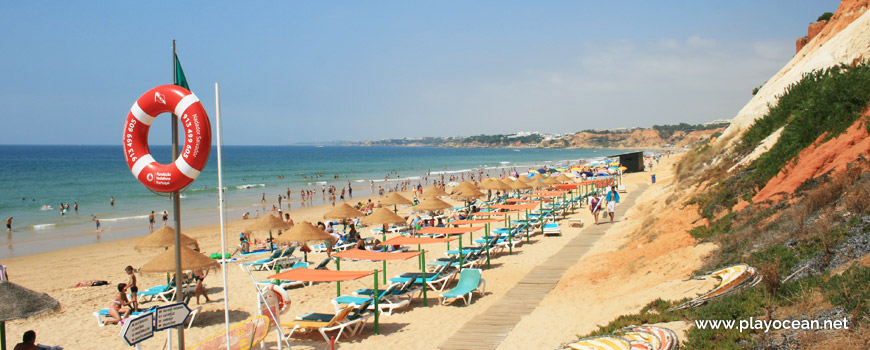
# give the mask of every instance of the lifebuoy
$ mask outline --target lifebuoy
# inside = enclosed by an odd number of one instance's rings
[[[269,284],[263,288],[263,291],[272,291],[276,297],[278,313],[283,314],[287,310],[291,303],[289,295],[286,290],[278,286],[273,284]],[[268,299],[268,293],[266,298]]]
[[[211,145],[211,135],[209,119],[199,99],[191,91],[176,85],[162,85],[151,89],[140,97],[132,106],[126,119],[123,132],[124,153],[128,166],[135,177],[148,188],[157,192],[173,192],[183,189],[195,180],[207,163]],[[150,150],[147,142],[150,126],[157,116],[166,112],[175,114],[179,118],[184,130],[183,138],[184,146],[181,150],[178,158],[172,164],[161,164],[156,162],[150,154]]]

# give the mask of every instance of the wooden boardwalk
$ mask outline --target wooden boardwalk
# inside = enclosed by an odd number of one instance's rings
[[[583,229],[577,237],[573,238],[543,264],[534,268],[500,299],[482,313],[465,324],[460,330],[439,346],[439,349],[451,349],[471,350],[496,349],[513,329],[523,316],[530,314],[547,294],[553,289],[567,269],[578,261],[598,240],[610,225],[600,225]],[[619,207],[624,208],[630,208],[648,185],[642,185],[630,195],[623,197]],[[623,211],[617,215],[624,215]]]

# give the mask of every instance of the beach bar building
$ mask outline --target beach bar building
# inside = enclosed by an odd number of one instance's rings
[[[645,170],[644,163],[644,157],[643,152],[630,152],[632,153],[627,153],[615,155],[609,157],[617,158],[621,166],[625,167],[627,169],[623,173],[640,172]]]

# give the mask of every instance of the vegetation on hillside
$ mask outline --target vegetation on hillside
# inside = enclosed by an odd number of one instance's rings
[[[794,192],[775,202],[755,203],[735,213],[731,210],[740,198],[751,202],[752,196],[774,176],[787,167],[802,150],[818,140],[824,142],[843,132],[859,118],[870,101],[870,66],[863,64],[853,67],[841,66],[805,75],[802,80],[789,87],[765,116],[754,123],[742,137],[736,149],[726,151],[721,144],[701,144],[684,156],[676,168],[677,189],[702,188],[701,192],[686,204],[697,205],[702,216],[708,219],[709,224],[693,228],[688,233],[700,241],[717,243],[719,249],[709,256],[699,273],[744,262],[759,269],[765,279],[760,285],[689,310],[667,311],[686,300],[653,301],[637,314],[622,316],[591,335],[606,334],[627,325],[682,320],[746,320],[752,317],[765,320],[814,319],[846,315],[852,326],[849,331],[818,333],[795,331],[764,332],[757,330],[689,329],[685,345],[689,348],[708,349],[769,348],[787,341],[797,344],[811,342],[815,348],[842,348],[843,344],[870,344],[870,263],[867,256],[870,251],[870,160],[862,157],[849,164],[846,170],[833,175],[826,174],[807,181]],[[779,128],[784,128],[777,142],[768,152],[738,171],[729,173],[728,169]]]

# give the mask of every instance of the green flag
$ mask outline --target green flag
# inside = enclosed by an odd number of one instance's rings
[[[175,58],[175,80],[174,84],[182,87],[188,90],[190,90],[180,62],[176,53]]]

